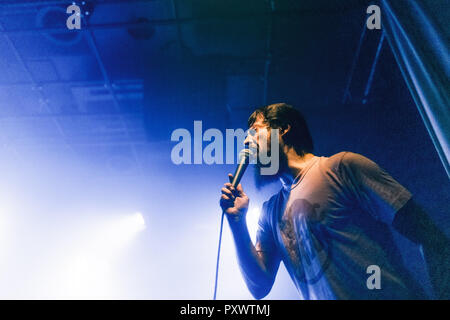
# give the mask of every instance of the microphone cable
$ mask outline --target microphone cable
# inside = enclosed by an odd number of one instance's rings
[[[245,148],[240,152],[239,156],[240,160],[232,179],[230,177],[230,182],[235,189],[238,185],[249,163],[249,157],[254,154],[250,149]],[[220,258],[221,243],[222,241],[223,225],[225,210],[222,211],[220,226],[219,239],[217,256],[216,267],[215,282],[214,289],[213,300],[216,300],[217,293],[218,277],[219,266]]]
[[[223,223],[224,219],[225,211],[222,211],[220,226],[219,238],[218,247],[217,258],[216,267],[215,280],[214,291],[213,300],[216,300],[217,291],[218,281],[219,264],[220,260],[220,254],[222,237],[223,229]]]

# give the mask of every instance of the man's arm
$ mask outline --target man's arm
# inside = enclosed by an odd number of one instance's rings
[[[339,172],[344,181],[351,198],[356,200],[366,212],[370,213],[374,218],[392,226],[403,235],[415,243],[422,245],[423,254],[428,266],[430,277],[438,297],[444,299],[450,299],[450,247],[449,240],[445,235],[433,222],[426,213],[412,198],[412,194],[375,163],[363,156],[347,151],[343,156],[339,168]]]
[[[433,286],[439,299],[450,299],[450,241],[446,236],[435,224],[430,218],[422,207],[411,198],[396,214],[392,226],[399,232],[410,240],[418,244],[422,245],[422,249],[424,257],[427,263],[428,269]]]
[[[266,296],[270,291],[273,285],[278,268],[280,263],[280,259],[275,251],[268,248],[264,248],[264,244],[259,240],[254,247],[248,231],[245,218],[248,207],[249,200],[247,196],[244,192],[240,184],[235,190],[230,183],[226,183],[222,189],[222,194],[220,202],[222,208],[225,212],[229,222],[236,248],[240,269],[249,290],[256,299],[260,299]]]
[[[277,271],[279,266],[280,260],[274,252],[262,251],[264,250],[261,246],[261,242],[257,242],[255,247],[250,238],[247,226],[245,220],[241,222],[235,222],[230,219],[229,220],[236,248],[240,269],[249,290],[256,299],[264,298],[270,291],[273,285]]]

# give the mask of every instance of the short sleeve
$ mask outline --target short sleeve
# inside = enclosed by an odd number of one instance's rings
[[[353,197],[363,210],[369,213],[376,219],[388,224],[393,222],[396,212],[412,197],[411,193],[394,179],[390,175],[371,160],[361,155],[350,152],[345,152],[339,164],[339,172],[344,182],[345,186]]]
[[[258,227],[256,237],[256,247],[257,251],[272,252],[276,251],[276,245],[270,221],[271,221],[270,216],[271,211],[269,207],[269,201],[264,202],[258,222]]]

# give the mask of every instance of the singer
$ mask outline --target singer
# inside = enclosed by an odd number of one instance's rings
[[[245,220],[249,199],[240,184],[235,188],[227,182],[222,189],[220,204],[227,217],[236,247],[240,268],[248,288],[256,300],[264,297],[271,291],[281,260],[284,263],[302,299],[421,299],[428,298],[419,284],[409,274],[393,240],[391,227],[412,241],[421,245],[437,298],[446,299],[450,298],[450,275],[446,272],[450,261],[450,250],[449,241],[412,198],[412,194],[375,163],[362,155],[350,152],[341,152],[330,157],[313,155],[313,142],[306,123],[301,113],[288,104],[280,103],[257,109],[248,120],[249,128],[254,129],[255,134],[246,138],[245,143],[258,151],[271,152],[275,147],[279,149],[279,169],[276,175],[261,175],[261,169],[264,165],[257,161],[255,168],[255,179],[258,189],[270,182],[279,179],[282,185],[282,189],[263,204],[255,246],[251,241]],[[271,128],[279,131],[278,145],[274,147],[270,137]],[[379,274],[370,275],[367,270],[379,270]]]

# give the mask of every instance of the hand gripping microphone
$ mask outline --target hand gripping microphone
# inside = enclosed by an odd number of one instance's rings
[[[232,186],[235,188],[238,186],[241,179],[244,174],[247,167],[250,161],[250,158],[253,154],[253,150],[245,148],[239,154],[239,162],[231,182]],[[220,225],[219,240],[217,257],[216,268],[215,282],[213,300],[216,300],[217,289],[218,277],[219,264],[220,254],[221,243],[223,227],[223,220],[225,212],[223,210]]]

